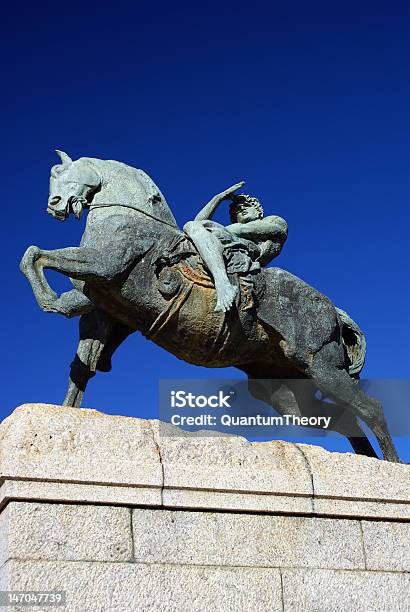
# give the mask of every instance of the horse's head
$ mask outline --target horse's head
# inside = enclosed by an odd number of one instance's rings
[[[88,207],[93,195],[100,186],[101,180],[96,171],[82,159],[73,162],[69,156],[65,153],[57,150],[62,163],[55,166],[51,169],[50,184],[50,188],[47,212],[57,219],[63,221],[72,213],[79,219],[84,207]]]

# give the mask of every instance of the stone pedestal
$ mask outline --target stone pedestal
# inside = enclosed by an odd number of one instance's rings
[[[347,454],[329,453],[317,447],[282,442],[250,443],[240,437],[162,436],[157,421],[111,416],[94,411],[47,405],[26,405],[16,409],[0,426],[0,538],[0,590],[67,591],[67,605],[56,609],[75,611],[259,611],[408,611],[410,598],[410,467]]]

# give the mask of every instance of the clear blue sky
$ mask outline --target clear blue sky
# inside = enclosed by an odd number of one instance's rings
[[[290,228],[288,243],[276,264],[302,277],[351,314],[367,334],[368,354],[364,376],[370,378],[409,378],[409,101],[409,3],[404,1],[278,2],[136,3],[138,2],[22,2],[3,6],[3,33],[0,41],[3,64],[2,258],[3,288],[2,310],[3,338],[1,418],[23,402],[60,403],[65,395],[68,367],[77,345],[77,321],[40,312],[27,283],[17,270],[20,257],[30,243],[48,249],[79,244],[84,220],[59,223],[45,213],[50,168],[56,161],[53,149],[64,149],[74,158],[84,156],[117,159],[146,170],[162,188],[179,223],[185,222],[215,193],[242,179],[247,181],[246,191],[260,197],[267,212],[285,216]],[[90,383],[84,404],[106,412],[148,417],[157,416],[158,378],[237,377],[236,370],[209,371],[184,364],[135,333],[117,353],[112,373],[98,376]],[[49,274],[55,288],[64,289],[68,281]],[[403,457],[409,454],[408,438],[399,442]],[[402,410],[410,417],[410,399]]]

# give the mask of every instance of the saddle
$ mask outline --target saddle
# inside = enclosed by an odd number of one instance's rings
[[[171,240],[165,239],[161,240],[157,247],[158,256],[154,262],[156,275],[159,281],[159,289],[164,297],[172,297],[176,294],[179,283],[176,273],[182,274],[190,283],[207,288],[214,288],[214,283],[212,277],[193,243],[187,235],[181,234]],[[241,310],[249,310],[256,307],[256,298],[254,288],[255,277],[260,271],[260,265],[252,260],[246,247],[238,243],[225,248],[223,253],[228,277],[231,283],[238,288],[236,303],[237,308]]]

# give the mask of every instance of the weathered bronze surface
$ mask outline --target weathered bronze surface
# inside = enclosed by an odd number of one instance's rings
[[[19,267],[29,281],[39,306],[45,311],[80,317],[80,341],[71,369],[65,405],[79,406],[88,381],[97,371],[110,371],[112,354],[128,335],[137,330],[176,356],[190,363],[210,367],[234,366],[249,375],[251,392],[282,414],[304,415],[304,402],[290,381],[303,378],[312,381],[312,398],[318,389],[334,403],[313,399],[315,414],[342,416],[333,428],[347,436],[356,452],[377,457],[358,420],[363,420],[376,435],[385,459],[399,461],[380,404],[358,388],[357,379],[364,364],[365,338],[357,324],[326,297],[292,274],[275,267],[263,267],[279,254],[287,235],[287,223],[278,216],[264,216],[258,199],[235,193],[244,183],[239,183],[214,197],[181,232],[161,191],[144,172],[116,161],[83,158],[73,161],[65,153],[59,152],[62,163],[52,168],[48,212],[61,221],[72,213],[79,219],[84,209],[90,209],[80,246],[47,251],[34,246],[28,247]],[[43,269],[52,269],[70,277],[75,288],[59,296],[50,288]],[[218,205],[226,199],[231,201],[231,225],[225,227],[210,220]],[[258,379],[270,379],[270,386],[257,384]]]

